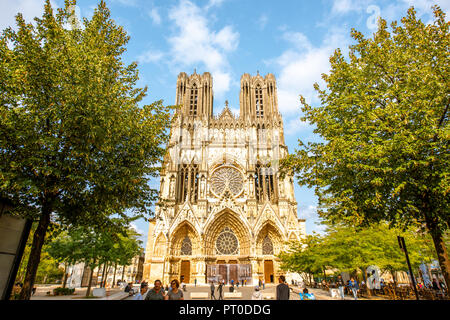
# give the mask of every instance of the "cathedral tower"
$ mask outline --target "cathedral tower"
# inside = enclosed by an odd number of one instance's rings
[[[150,223],[144,268],[144,279],[150,282],[160,278],[165,284],[174,278],[189,282],[205,283],[211,281],[247,280],[248,285],[264,279],[267,283],[276,281],[276,277],[281,274],[277,254],[285,248],[286,241],[299,239],[305,235],[305,221],[297,218],[297,204],[295,200],[292,176],[280,177],[278,173],[278,160],[289,154],[284,139],[282,118],[278,111],[277,90],[275,77],[271,73],[265,76],[244,74],[241,78],[240,97],[240,115],[234,115],[227,104],[218,116],[213,115],[213,101],[212,78],[208,72],[200,75],[195,72],[189,76],[185,73],[179,73],[176,89],[176,104],[180,106],[174,116],[168,145],[161,172],[160,201],[155,208],[155,217]]]

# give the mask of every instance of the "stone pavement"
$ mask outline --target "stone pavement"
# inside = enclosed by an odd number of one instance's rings
[[[187,291],[183,293],[185,300],[191,300],[190,295],[191,292],[207,292],[210,300],[210,290],[209,285],[198,285],[189,284],[187,287]],[[317,300],[342,300],[339,298],[332,298],[329,292],[321,289],[308,288],[309,292],[314,294]],[[248,285],[247,286],[236,288],[235,292],[242,292],[242,300],[251,300],[252,295],[254,291],[254,286]],[[298,293],[304,289],[295,286],[289,285],[292,289],[290,296],[290,300],[300,300]],[[267,284],[264,289],[260,292],[272,294],[275,299],[276,295],[276,284]],[[345,295],[345,300],[354,300],[352,296]],[[225,286],[223,292],[229,292],[229,286]],[[217,285],[216,287],[215,296],[217,300],[219,295],[217,291]],[[133,300],[135,297],[129,297],[124,300]],[[358,300],[367,300],[369,299],[363,298],[358,298]],[[200,300],[199,298],[194,300]]]
[[[31,300],[70,300],[74,299],[95,300],[121,300],[122,295],[123,289],[117,288],[107,288],[106,293],[107,296],[104,298],[97,298],[85,299],[85,296],[87,288],[75,288],[75,295],[69,295],[51,296],[47,295],[47,292],[53,293],[53,289],[57,288],[62,286],[60,285],[36,285],[36,293],[31,298]],[[92,292],[93,287],[90,291]]]
[[[74,299],[95,300],[133,300],[134,296],[128,298],[121,288],[107,288],[107,296],[103,298],[98,298],[84,299],[87,288],[76,288],[74,295],[64,296],[48,296],[46,292],[52,292],[54,288],[61,286],[59,285],[41,285],[37,287],[36,294],[30,298],[33,300],[70,300]],[[210,298],[210,289],[209,285],[199,285],[189,284],[187,286],[187,290],[184,294],[185,300],[191,300],[190,295],[191,292],[207,292]],[[314,294],[317,300],[340,300],[340,298],[332,298],[329,292],[321,289],[308,288],[309,292]],[[235,292],[242,292],[242,300],[250,300],[254,291],[254,286],[248,285],[247,286],[236,288]],[[275,299],[276,293],[276,284],[267,284],[261,292],[271,294]],[[300,300],[298,293],[304,289],[290,285],[292,289],[290,297],[291,300]],[[345,300],[354,300],[352,296],[345,295]],[[225,286],[223,292],[229,292],[229,286]],[[133,285],[136,292],[139,290],[139,285]],[[366,298],[358,298],[358,300],[370,300]],[[217,285],[215,295],[218,299]]]

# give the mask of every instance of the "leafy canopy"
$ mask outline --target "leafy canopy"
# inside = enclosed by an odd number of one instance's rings
[[[135,88],[139,77],[136,62],[125,66],[122,56],[129,38],[125,31],[112,20],[104,1],[100,2],[91,19],[83,19],[81,28],[66,28],[73,14],[69,8],[76,1],[67,1],[64,7],[55,14],[48,0],[42,18],[35,18],[35,25],[25,22],[21,14],[17,15],[18,30],[5,29],[0,38],[0,195],[14,201],[16,205],[15,213],[36,219],[44,206],[48,206],[62,225],[78,224],[107,225],[110,214],[119,214],[126,220],[125,209],[134,208],[134,216],[147,214],[149,205],[157,199],[157,192],[148,186],[149,177],[157,175],[159,162],[164,152],[162,145],[166,140],[170,116],[169,108],[163,106],[161,100],[149,105],[139,106],[148,88]]]
[[[315,132],[324,141],[305,144],[300,141],[300,149],[284,161],[284,165],[296,172],[300,183],[314,188],[319,198],[319,213],[325,220],[336,223],[343,221],[353,225],[368,225],[375,222],[388,221],[393,225],[405,227],[412,225],[424,226],[428,220],[429,231],[441,233],[448,229],[450,218],[449,202],[450,180],[450,165],[448,113],[449,105],[449,26],[441,9],[434,6],[435,19],[433,24],[426,25],[417,19],[413,8],[409,9],[407,16],[401,20],[402,26],[393,21],[390,31],[385,20],[380,19],[378,31],[370,38],[366,38],[359,32],[353,29],[351,35],[357,43],[350,47],[349,59],[345,59],[338,48],[330,59],[331,67],[330,73],[322,76],[326,84],[324,89],[315,84],[321,101],[321,106],[310,106],[302,96],[302,109],[305,115],[302,119],[316,126]]]

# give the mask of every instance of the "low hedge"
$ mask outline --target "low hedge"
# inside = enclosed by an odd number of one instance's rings
[[[75,290],[75,288],[66,288],[58,287],[53,290],[53,294],[56,295],[70,295],[74,294]]]

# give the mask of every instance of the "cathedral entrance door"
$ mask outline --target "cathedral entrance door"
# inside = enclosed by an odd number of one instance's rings
[[[230,264],[228,265],[229,269],[229,281],[234,280],[235,285],[238,281],[238,265],[236,264]]]
[[[181,261],[180,279],[183,278],[185,283],[190,283],[190,261]]]
[[[220,264],[219,267],[219,281],[220,281],[224,280],[226,284],[227,282],[228,284],[228,269],[226,264]]]
[[[274,274],[273,261],[271,260],[265,260],[264,263],[264,274],[265,282],[268,283],[273,283],[274,281]]]

